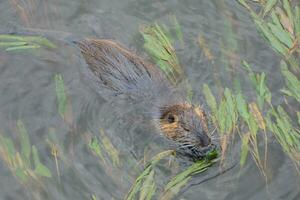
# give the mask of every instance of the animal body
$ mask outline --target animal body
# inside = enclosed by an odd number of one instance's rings
[[[195,159],[201,159],[209,152],[216,148],[210,136],[209,123],[206,114],[200,107],[187,103],[185,96],[181,93],[180,89],[171,84],[160,69],[148,62],[144,59],[116,42],[111,40],[98,39],[86,39],[77,43],[84,58],[92,81],[101,91],[105,91],[106,100],[112,97],[119,98],[125,98],[128,103],[133,103],[145,100],[151,102],[145,109],[152,113],[151,117],[156,127],[162,135],[173,143],[178,151]]]

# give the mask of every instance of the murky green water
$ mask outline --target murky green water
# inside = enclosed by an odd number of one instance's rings
[[[160,151],[167,149],[166,141],[156,134],[151,132],[151,126],[139,118],[138,113],[129,112],[135,105],[119,107],[112,102],[107,102],[89,87],[88,81],[84,79],[81,72],[82,61],[77,48],[70,43],[73,40],[89,37],[114,39],[144,55],[142,48],[142,38],[138,31],[140,26],[155,22],[166,23],[170,18],[170,14],[176,15],[184,35],[184,46],[180,45],[176,47],[181,62],[198,99],[203,99],[201,91],[203,82],[209,84],[215,94],[218,94],[220,86],[234,88],[233,77],[239,77],[245,94],[251,100],[253,93],[240,66],[240,60],[246,60],[252,64],[255,70],[266,72],[269,85],[274,95],[274,101],[280,104],[283,100],[277,95],[283,84],[278,69],[279,58],[257,32],[246,11],[234,0],[215,0],[211,1],[197,0],[175,1],[119,0],[74,0],[70,1],[64,0],[1,0],[0,5],[0,33],[37,33],[48,38],[59,47],[55,49],[42,48],[36,51],[0,52],[0,134],[12,138],[14,143],[19,147],[16,124],[18,120],[22,120],[26,127],[32,144],[38,149],[40,161],[52,171],[52,178],[44,178],[21,184],[13,175],[5,162],[0,159],[0,199],[90,199],[93,194],[99,199],[123,199],[141,170],[144,155],[148,159]],[[300,199],[299,178],[291,162],[282,152],[273,137],[269,139],[269,179],[267,185],[253,161],[249,161],[243,169],[236,167],[228,172],[204,183],[186,188],[175,199],[196,199],[207,200],[228,199],[232,200],[253,199]],[[101,139],[108,137],[118,151],[120,162],[110,162],[109,155],[105,155],[106,165],[91,152],[87,144],[89,139],[96,135]],[[54,74],[62,74],[68,96],[69,106],[67,116],[64,121],[58,113],[54,79]],[[158,191],[162,190],[165,183],[170,179],[170,175],[188,165],[189,161],[182,161],[168,170],[166,163],[162,163],[156,178]],[[199,34],[204,37],[214,56],[213,63],[206,59],[197,42]],[[55,161],[48,142],[49,132],[56,137],[55,144],[59,147],[58,174]],[[199,182],[205,177],[213,174],[217,166],[194,178],[191,184]],[[227,56],[232,49],[236,52],[230,61]],[[233,152],[233,160],[239,161],[237,154]],[[104,129],[105,137],[99,134],[99,129]],[[121,114],[126,112],[130,113],[130,117]]]

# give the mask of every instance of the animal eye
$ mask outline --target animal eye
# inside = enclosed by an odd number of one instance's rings
[[[169,123],[174,123],[176,121],[176,117],[174,115],[170,114],[170,116],[169,114],[167,118],[168,122]]]

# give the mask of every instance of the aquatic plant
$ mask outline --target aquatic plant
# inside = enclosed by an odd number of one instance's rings
[[[96,137],[94,137],[90,138],[88,145],[89,149],[98,157],[100,158],[101,162],[105,165],[107,165],[107,159],[111,161],[113,167],[120,167],[121,165],[120,157],[119,156],[119,152],[113,144],[109,137],[106,135],[103,129],[100,129],[100,136],[101,140]]]
[[[153,157],[150,162],[146,165],[145,169],[142,172],[136,179],[126,197],[124,198],[127,200],[134,200],[139,193],[140,195],[140,199],[152,199],[153,196],[155,192],[156,188],[154,180],[154,173],[155,175],[154,169],[155,165],[162,159],[166,157],[174,155],[174,151],[173,150],[169,150],[160,153]]]
[[[297,60],[296,54],[299,53],[300,21],[300,6],[298,5],[292,6],[290,0],[280,0],[276,1],[274,0],[262,1],[256,2],[261,11],[255,12],[251,7],[246,0],[238,0],[249,12],[258,29],[267,40],[274,50],[278,52],[286,62],[288,62],[291,68],[294,72],[299,73],[299,60]]]
[[[154,23],[156,24],[141,27],[140,32],[144,39],[144,48],[157,65],[166,75],[166,76],[172,83],[177,84],[184,76],[183,71],[180,64],[173,46],[174,42],[171,32],[165,25],[159,25],[158,23]],[[182,37],[182,33],[179,25],[175,16],[171,18],[175,25],[175,29],[176,37],[181,41],[183,41]]]
[[[56,48],[56,45],[45,38],[40,36],[28,36],[24,35],[8,34],[0,34],[0,49],[4,47],[5,51],[10,51],[23,50],[36,49],[42,47],[52,48]]]
[[[18,120],[17,123],[18,136],[19,136],[20,149],[17,148],[18,145],[14,144],[10,138],[0,135],[0,155],[2,159],[15,177],[22,183],[29,181],[40,181],[40,177],[45,177],[50,178],[52,175],[49,169],[43,164],[41,162],[39,158],[38,151],[35,145],[31,145],[27,131],[24,124],[21,120]]]

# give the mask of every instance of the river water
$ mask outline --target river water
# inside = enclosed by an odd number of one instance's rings
[[[245,9],[233,0],[184,0],[152,0],[71,0],[0,0],[0,33],[36,34],[45,36],[55,43],[58,48],[52,49],[40,48],[39,50],[10,52],[0,51],[0,134],[13,140],[16,149],[20,148],[16,125],[18,120],[22,121],[27,129],[31,144],[38,149],[40,161],[51,170],[52,178],[42,178],[22,183],[15,177],[4,160],[0,159],[0,199],[6,200],[27,199],[92,199],[94,194],[95,199],[123,199],[129,190],[131,185],[142,169],[144,157],[148,159],[166,148],[164,139],[151,133],[151,127],[135,114],[131,115],[129,121],[119,116],[136,105],[121,108],[106,100],[90,87],[88,81],[82,77],[81,68],[83,61],[77,49],[70,41],[89,37],[115,39],[146,57],[142,47],[143,40],[139,32],[141,26],[153,23],[170,23],[171,15],[175,15],[183,33],[183,44],[176,44],[178,56],[197,99],[203,100],[201,89],[204,83],[208,84],[216,96],[223,87],[234,88],[234,77],[239,77],[244,95],[253,100],[253,91],[239,61],[244,60],[250,63],[255,71],[265,72],[268,78],[268,85],[272,91],[274,104],[279,104],[283,101],[278,94],[284,83],[278,69],[280,58],[261,37]],[[300,199],[300,179],[292,163],[283,153],[272,136],[269,141],[268,174],[268,181],[261,175],[254,162],[250,158],[244,168],[235,167],[224,174],[198,185],[189,184],[173,199],[229,200]],[[111,156],[105,154],[108,164],[103,164],[99,158],[92,153],[87,144],[91,137],[96,136],[101,140],[108,138],[118,152],[119,160],[111,162]],[[58,113],[54,77],[57,73],[63,76],[69,104],[67,116],[64,121]],[[167,162],[160,164],[156,177],[158,194],[173,175],[192,163],[183,159],[179,164],[173,164],[174,169],[166,169]],[[214,55],[213,62],[209,61],[199,47],[198,40],[199,34],[203,37]],[[49,134],[55,135],[55,143],[59,148],[58,169],[49,147]],[[192,179],[192,183],[200,182],[205,176],[209,176],[219,167],[215,167]],[[231,159],[240,160],[235,151]],[[98,134],[101,128],[104,134]]]

